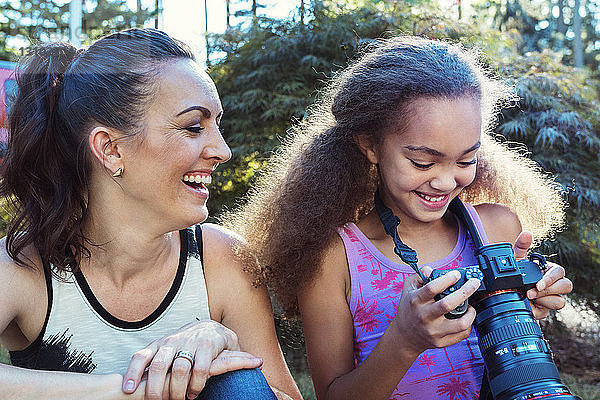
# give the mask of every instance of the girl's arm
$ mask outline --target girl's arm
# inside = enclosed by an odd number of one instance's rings
[[[353,321],[347,301],[350,281],[343,242],[339,239],[327,253],[317,279],[300,295],[299,302],[303,322],[308,358],[317,397],[321,399],[388,399],[401,379],[420,353],[429,347],[442,347],[458,342],[468,336],[475,313],[472,307],[461,319],[447,320],[443,315],[455,307],[476,290],[478,283],[471,281],[460,290],[438,302],[432,301],[435,295],[457,281],[457,274],[450,273],[424,286],[414,274],[405,280],[398,313],[372,352],[362,364],[355,369],[353,351]]]
[[[269,296],[265,287],[255,287],[251,276],[245,271],[242,263],[233,250],[234,246],[243,246],[243,240],[224,228],[211,224],[203,224],[204,264],[208,291],[211,318],[221,323],[236,333],[239,341],[240,349],[262,359],[262,372],[279,399],[302,399],[301,395],[289,371],[278,342],[275,330],[272,308]]]
[[[121,389],[122,376],[118,374],[102,375],[62,372],[41,371],[25,369],[7,365],[0,364],[0,399],[27,400],[34,398],[43,398],[48,400],[83,399],[121,400],[132,399],[143,399],[145,387],[143,382],[135,393],[128,395],[123,393]]]

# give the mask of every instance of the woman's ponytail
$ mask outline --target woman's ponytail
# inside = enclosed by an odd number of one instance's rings
[[[80,220],[85,208],[82,192],[84,184],[77,176],[78,160],[73,155],[79,145],[72,142],[75,135],[69,132],[58,111],[64,76],[77,53],[77,49],[68,43],[50,43],[35,48],[21,61],[16,74],[18,91],[9,118],[10,132],[7,157],[3,160],[3,178],[0,191],[6,197],[12,217],[7,232],[7,252],[18,264],[27,265],[29,260],[23,260],[23,248],[33,243],[44,257],[53,255],[48,261],[61,265],[69,265],[73,261],[72,236],[80,234],[80,229],[71,230]]]
[[[156,87],[156,78],[166,61],[178,59],[194,59],[192,51],[184,44],[157,30],[135,28],[109,35],[97,41],[82,53],[68,43],[49,43],[33,48],[21,63],[17,71],[17,95],[9,116],[9,142],[7,155],[2,164],[2,180],[0,184],[0,195],[5,198],[11,217],[7,231],[6,246],[9,256],[20,265],[33,267],[33,262],[24,255],[25,248],[34,245],[44,261],[52,264],[54,271],[72,270],[82,257],[90,254],[88,247],[93,244],[85,237],[83,226],[86,220],[89,183],[93,160],[88,144],[89,129],[97,124],[108,127],[128,136],[133,136],[142,132],[148,104],[153,100]]]

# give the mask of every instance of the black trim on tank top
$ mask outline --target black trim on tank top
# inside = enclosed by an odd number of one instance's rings
[[[140,329],[152,323],[157,320],[172,302],[180,288],[183,280],[187,263],[188,253],[188,232],[186,229],[179,231],[180,241],[180,253],[178,269],[176,275],[169,291],[157,309],[144,319],[139,321],[125,321],[115,317],[104,308],[95,297],[84,276],[79,269],[74,274],[75,278],[85,297],[94,310],[98,313],[100,317],[113,326],[124,329]]]
[[[52,274],[50,265],[46,259],[42,259],[42,266],[44,274],[47,293],[47,304],[45,320],[42,328],[39,334],[33,342],[23,350],[9,351],[9,355],[12,363],[15,365],[20,361],[36,355],[40,347],[45,334],[51,311],[53,302],[53,297]]]

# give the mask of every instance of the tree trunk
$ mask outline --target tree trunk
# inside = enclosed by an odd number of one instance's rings
[[[575,3],[573,11],[573,31],[574,35],[573,42],[574,64],[575,67],[582,68],[583,66],[583,53],[582,30],[582,19],[580,14],[581,0],[575,0]]]
[[[305,7],[304,0],[300,0],[299,13],[300,11],[300,25],[302,26],[304,25]]]
[[[137,0],[136,19],[136,27],[141,27],[143,26],[142,13],[142,2],[141,0]]]
[[[230,27],[230,0],[226,0],[226,28],[229,29]]]
[[[564,6],[565,8],[564,0],[558,0],[557,5],[559,10],[559,14],[557,20],[557,31],[563,35],[564,36],[565,35],[567,31],[567,27],[565,23],[564,16]]]
[[[252,10],[251,8],[252,16],[252,25],[255,26],[257,22],[257,0],[252,0]]]
[[[210,52],[210,47],[208,29],[208,13],[207,0],[204,0],[204,7],[205,29],[205,33],[204,31],[205,36],[206,56],[206,66],[209,67],[210,65],[210,58],[209,60]]]

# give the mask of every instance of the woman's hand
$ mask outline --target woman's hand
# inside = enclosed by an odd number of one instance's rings
[[[540,319],[547,317],[550,310],[557,310],[562,309],[565,305],[565,300],[561,295],[567,294],[571,292],[573,288],[572,282],[565,276],[565,269],[561,266],[551,262],[547,262],[545,271],[541,280],[536,283],[536,287],[527,291],[527,295],[535,318]],[[519,235],[516,240],[514,247],[515,259],[523,259],[527,257],[527,252],[532,242],[533,238],[531,233],[527,231],[523,231]]]
[[[203,321],[195,321],[184,326],[177,332],[152,342],[145,348],[135,353],[132,357],[128,369],[123,378],[123,392],[128,393],[134,392],[147,368],[147,380],[145,390],[147,399],[163,399],[163,391],[169,393],[168,399],[196,398],[204,387],[206,380],[211,376],[234,370],[248,368],[256,368],[262,366],[262,360],[240,350],[237,337],[235,333],[221,324],[211,320]],[[169,371],[168,391],[166,387],[166,378]]]
[[[464,315],[456,319],[446,319],[445,314],[456,308],[476,291],[480,284],[479,280],[471,279],[455,292],[437,301],[433,298],[458,281],[460,274],[456,271],[452,271],[424,285],[422,281],[417,274],[412,275],[405,280],[397,314],[392,324],[400,334],[407,346],[412,346],[416,356],[428,348],[445,347],[457,343],[470,335],[471,327],[475,317],[475,310],[470,306]],[[431,274],[431,267],[422,267],[422,271],[426,277]]]

